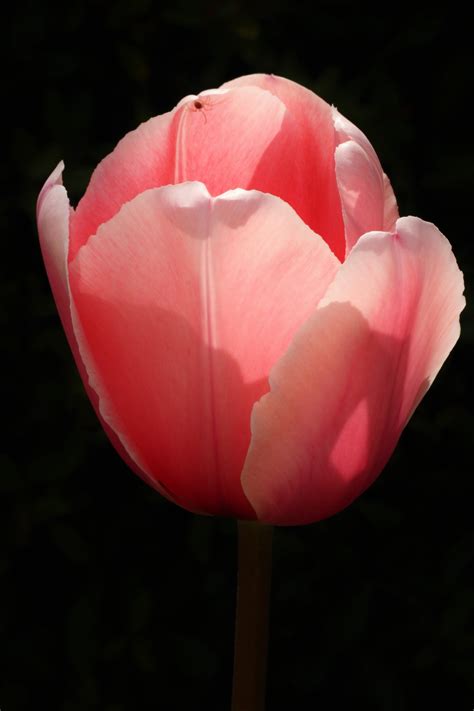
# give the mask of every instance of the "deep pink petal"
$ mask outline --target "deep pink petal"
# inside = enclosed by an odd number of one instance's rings
[[[81,352],[95,389],[99,395],[102,414],[143,467],[172,493],[175,500],[189,509],[253,518],[254,513],[242,491],[240,477],[250,438],[250,415],[253,405],[268,389],[268,373],[327,289],[340,264],[324,242],[307,227],[287,204],[272,195],[235,190],[213,199],[201,183],[188,183],[147,191],[130,202],[83,247],[70,265],[71,288],[77,312],[77,327],[82,329]]]
[[[110,440],[122,457],[136,473],[170,499],[165,490],[154,484],[130,457],[115,433],[103,419],[100,414],[98,397],[88,384],[89,377],[79,351],[76,335],[72,323],[68,272],[69,224],[72,211],[66,191],[62,184],[62,172],[65,165],[61,162],[46,181],[39,195],[37,205],[37,223],[42,253],[50,284],[64,330],[86,390],[94,408]]]
[[[315,313],[302,328],[270,376],[271,391],[255,406],[252,417],[252,440],[242,477],[244,490],[261,520],[279,524],[304,524],[330,516],[346,506],[372,483],[390,456],[405,424],[451,350],[459,335],[459,315],[464,305],[463,280],[448,242],[434,225],[413,217],[398,219],[395,234],[374,233],[363,236],[351,252]]]
[[[326,102],[311,91],[292,81],[275,75],[255,74],[242,77],[224,84],[222,88],[234,89],[251,86],[260,88],[273,94],[283,102],[287,110],[281,131],[264,157],[249,187],[276,194],[290,204],[313,230],[324,238],[338,258],[342,260],[346,252],[343,220],[338,186],[336,180],[334,156],[336,146],[340,139],[335,135],[332,110]]]
[[[333,108],[333,118],[337,141],[335,156],[337,181],[341,199],[346,235],[346,254],[350,251],[361,235],[371,231],[392,231],[398,218],[398,210],[395,197],[389,181],[383,171],[376,153],[366,136],[353,124]]]
[[[175,110],[153,118],[144,123],[121,139],[114,151],[99,163],[92,176],[85,194],[79,203],[71,222],[71,239],[69,259],[73,259],[78,250],[91,235],[95,234],[100,224],[109,220],[120,208],[123,203],[130,200],[145,189],[173,182],[174,166],[174,141],[173,120],[176,114]]]

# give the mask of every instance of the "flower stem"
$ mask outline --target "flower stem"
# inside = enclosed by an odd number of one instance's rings
[[[238,521],[238,572],[233,687],[232,702],[232,711],[264,711],[265,700],[266,663],[267,659],[269,602],[271,581],[272,527],[252,521]]]

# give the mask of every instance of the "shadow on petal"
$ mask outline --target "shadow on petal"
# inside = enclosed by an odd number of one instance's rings
[[[223,350],[209,348],[182,316],[152,305],[139,305],[128,303],[113,304],[88,293],[81,296],[81,321],[87,324],[88,341],[83,355],[93,389],[99,394],[101,415],[117,435],[129,454],[148,475],[168,492],[173,501],[188,509],[203,513],[253,518],[255,514],[242,490],[240,476],[250,440],[250,415],[253,405],[268,389],[268,381],[264,379],[248,383],[244,382],[237,362]]]
[[[276,524],[304,524],[329,517],[347,506],[373,482],[391,455],[409,415],[408,407],[427,385],[423,384],[413,393],[406,393],[406,377],[410,354],[410,338],[400,339],[372,330],[360,312],[349,303],[331,303],[318,312],[310,327],[304,326],[270,376],[271,390],[255,407],[252,417],[252,442],[243,472],[243,487],[261,519]]]

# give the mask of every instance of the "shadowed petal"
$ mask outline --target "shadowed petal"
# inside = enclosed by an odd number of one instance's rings
[[[201,183],[188,183],[146,191],[134,199],[92,237],[70,265],[72,294],[77,311],[77,327],[82,329],[81,353],[89,372],[91,385],[99,394],[101,412],[139,462],[171,492],[176,501],[189,509],[251,518],[255,515],[241,488],[240,475],[250,439],[250,414],[254,403],[268,390],[268,373],[325,292],[340,265],[325,243],[300,220],[287,204],[271,195],[235,190],[213,199]]]
[[[243,488],[261,520],[279,524],[304,524],[330,516],[346,506],[372,483],[390,456],[405,424],[451,350],[459,335],[459,315],[464,305],[463,280],[448,242],[434,225],[413,217],[398,219],[395,233],[372,233],[362,237],[351,252],[315,313],[298,333],[288,351],[276,365],[270,376],[271,390],[254,408],[252,416],[252,440],[242,477]]]
[[[338,186],[336,180],[334,157],[337,140],[334,129],[332,109],[326,102],[311,91],[292,81],[275,75],[255,74],[242,77],[224,84],[223,88],[233,89],[246,86],[259,87],[276,96],[286,107],[285,119],[280,132],[263,158],[249,187],[276,194],[290,204],[310,227],[324,238],[338,258],[342,260],[345,254],[345,244],[344,227]]]

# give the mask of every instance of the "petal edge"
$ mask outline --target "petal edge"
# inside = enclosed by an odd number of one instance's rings
[[[464,305],[462,277],[447,240],[434,226],[416,218],[409,217],[398,219],[396,233],[369,233],[360,239],[348,257],[310,321],[301,328],[288,351],[277,364],[271,374],[271,391],[255,406],[252,416],[252,440],[242,476],[244,489],[262,521],[284,525],[309,523],[337,513],[364,491],[375,479],[391,454],[408,419],[454,345],[459,335],[459,315]]]

